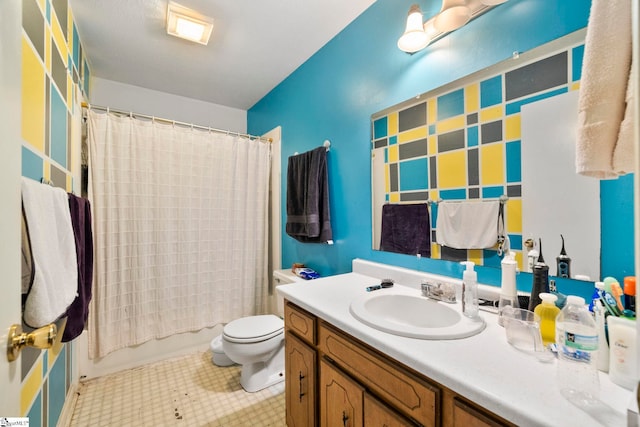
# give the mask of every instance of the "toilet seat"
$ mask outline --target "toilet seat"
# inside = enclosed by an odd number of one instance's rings
[[[223,329],[223,335],[225,340],[236,343],[254,343],[268,340],[284,333],[284,323],[282,319],[274,315],[258,315],[237,319],[227,324]]]

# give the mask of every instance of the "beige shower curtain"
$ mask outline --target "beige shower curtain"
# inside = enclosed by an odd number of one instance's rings
[[[88,133],[90,172],[89,193],[94,215],[95,269],[94,290],[89,322],[89,357],[102,357],[115,350],[183,332],[194,331],[265,311],[268,282],[267,263],[267,221],[270,151],[269,143],[219,133],[88,110]]]

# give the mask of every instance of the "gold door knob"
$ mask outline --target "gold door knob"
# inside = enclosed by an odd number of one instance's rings
[[[21,326],[16,324],[12,325],[9,332],[7,347],[7,357],[9,362],[16,360],[21,350],[26,346],[28,346],[40,349],[47,349],[52,347],[57,334],[57,330],[56,325],[52,323],[37,329],[29,333],[23,332]]]

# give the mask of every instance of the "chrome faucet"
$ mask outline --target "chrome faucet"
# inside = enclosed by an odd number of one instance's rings
[[[422,295],[432,299],[449,303],[456,303],[456,298],[455,285],[448,283],[423,281],[421,284]]]

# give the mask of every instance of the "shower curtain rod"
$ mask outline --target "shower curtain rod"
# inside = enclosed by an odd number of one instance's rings
[[[193,128],[234,135],[251,139],[261,140],[269,143],[273,142],[273,138],[264,138],[260,136],[220,129],[197,125],[190,123],[167,119],[149,115],[114,109],[109,107],[95,105],[84,102],[81,103],[82,108],[95,109],[104,111],[108,113],[111,112],[127,115],[131,117],[139,117],[183,126]]]

